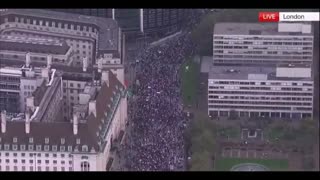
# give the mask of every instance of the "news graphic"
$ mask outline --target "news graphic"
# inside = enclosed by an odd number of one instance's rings
[[[319,21],[319,12],[260,12],[259,15],[259,22],[295,22],[312,21]]]

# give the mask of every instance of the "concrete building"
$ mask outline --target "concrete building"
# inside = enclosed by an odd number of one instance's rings
[[[272,66],[283,63],[292,64],[299,63],[312,64],[313,54],[313,45],[314,33],[312,24],[296,23],[218,23],[214,25],[213,44],[213,65],[220,65],[272,65]]]
[[[9,113],[20,113],[25,111],[26,104],[27,98],[33,96],[33,94],[39,95],[38,90],[42,86],[48,86],[43,82],[50,78],[46,76],[51,75],[51,70],[43,67],[34,67],[30,66],[30,61],[27,61],[25,65],[11,67],[9,66],[1,67],[0,70],[0,111],[5,110]],[[48,70],[47,74],[43,72]],[[55,71],[55,69],[52,70]]]
[[[7,116],[5,111],[1,112],[0,152],[0,171],[105,171],[112,164],[113,154],[121,142],[126,124],[127,118],[127,95],[124,87],[111,71],[102,71],[101,78],[93,80],[93,84],[86,86],[96,90],[95,93],[88,93],[88,97],[80,96],[81,105],[75,108],[72,119],[72,123],[68,122],[61,122],[57,119],[48,123],[43,120],[35,121],[34,119],[41,110],[34,109],[28,107],[25,116],[25,121],[11,121]],[[57,103],[52,106],[59,106]],[[50,83],[54,83],[51,78]]]
[[[68,64],[70,60],[74,66],[82,66],[82,58],[87,58],[89,66],[96,64],[96,58],[114,58],[115,60],[108,62],[113,63],[121,63],[122,55],[122,47],[123,37],[120,29],[116,21],[110,18],[106,18],[87,16],[67,13],[35,9],[8,9],[8,10],[0,12],[0,35],[7,37],[12,37],[10,42],[10,46],[0,46],[0,51],[2,54],[0,52],[0,58],[7,58],[14,52],[18,52],[18,55],[13,55],[11,58],[18,60],[21,58],[19,53],[29,48],[37,50],[30,55],[34,58],[36,57],[41,59],[41,53],[46,53],[55,54],[52,61],[53,64],[58,63],[63,63]],[[30,46],[23,46],[23,44],[34,40],[35,38],[37,43]],[[12,41],[17,37],[25,37],[24,41],[18,40]],[[39,44],[45,44],[42,46]]]
[[[310,65],[303,65],[280,65],[277,67],[259,67],[225,66],[214,66],[209,73],[208,86],[208,114],[215,117],[220,116],[260,117],[287,118],[292,118],[296,119],[313,117],[313,78],[312,78]]]

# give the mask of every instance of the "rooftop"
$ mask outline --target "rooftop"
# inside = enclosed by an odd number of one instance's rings
[[[302,23],[295,23],[296,26],[292,27],[284,28],[281,29],[287,29],[283,32],[278,32],[278,27],[279,23],[216,23],[214,27],[214,34],[229,35],[295,35],[299,36],[299,35],[303,36],[308,35],[312,35],[313,33],[313,28],[311,25],[311,33],[302,33],[301,31],[302,27]],[[285,25],[283,22],[281,27],[285,27]],[[292,29],[297,29],[295,30]]]
[[[73,134],[73,123],[64,123],[56,122],[52,123],[36,122],[31,121],[30,129],[30,133],[28,134],[25,133],[25,122],[6,121],[7,127],[5,133],[0,132],[0,144],[13,144],[13,138],[17,138],[17,144],[22,144],[26,145],[30,144],[41,145],[46,145],[45,138],[50,138],[48,145],[67,146],[73,146],[73,148],[77,147],[81,145],[87,145],[89,149],[94,148],[96,151],[99,150],[99,138],[96,133],[100,130],[99,126],[103,126],[110,122],[105,122],[107,118],[103,118],[106,116],[106,112],[111,115],[110,111],[113,109],[113,105],[115,101],[111,98],[120,93],[120,91],[123,86],[116,77],[110,70],[109,73],[109,86],[105,82],[102,86],[96,98],[97,108],[96,118],[93,114],[89,114],[88,121],[85,123],[80,123],[77,136]],[[34,138],[33,143],[29,143],[29,139],[30,137]],[[65,143],[61,143],[61,138],[65,138]],[[80,143],[76,143],[79,138]]]
[[[81,23],[90,24],[96,26],[97,26],[99,33],[98,46],[98,50],[117,50],[118,48],[118,44],[119,28],[118,23],[114,20],[110,18],[95,17],[76,14],[68,13],[38,9],[9,9],[6,11],[0,12],[0,15],[15,14],[27,16],[31,16],[49,19],[58,20],[68,21],[72,23]]]
[[[212,66],[210,70],[209,75],[209,79],[220,79],[233,80],[231,79],[238,80],[248,80],[250,75],[250,78],[263,79],[265,75],[267,80],[277,80],[282,81],[280,80],[294,81],[299,80],[303,81],[307,81],[312,80],[311,78],[307,78],[287,77],[276,77],[276,68],[274,67],[257,67],[237,66]]]

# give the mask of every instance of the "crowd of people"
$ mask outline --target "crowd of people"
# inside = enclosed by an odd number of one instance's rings
[[[192,54],[194,48],[190,38],[190,34],[185,32],[166,41],[159,45],[145,48],[136,57],[137,61],[133,64],[138,69],[136,75],[137,85],[134,92],[136,98],[133,106],[129,106],[130,124],[130,139],[125,147],[126,149],[126,165],[129,170],[138,171],[166,171],[185,170],[186,166],[186,151],[183,133],[187,125],[187,120],[183,112],[183,108],[181,100],[179,71],[186,57]]]

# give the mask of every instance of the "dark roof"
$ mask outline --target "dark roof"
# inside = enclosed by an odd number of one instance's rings
[[[99,33],[98,46],[98,50],[107,50],[111,49],[116,51],[118,48],[119,27],[117,21],[110,18],[95,17],[91,16],[86,16],[77,14],[67,13],[37,9],[9,9],[6,11],[0,12],[0,15],[5,15],[14,14],[34,17],[54,20],[65,21],[76,24],[85,24],[97,26]]]
[[[60,41],[60,43],[56,43],[52,42],[51,43],[45,42],[42,38],[41,40],[37,40],[37,38],[29,38],[17,36],[3,36],[1,37],[0,38],[0,50],[7,50],[27,52],[32,52],[36,53],[41,52],[39,53],[54,54],[66,54],[70,48],[65,41]]]
[[[45,145],[45,138],[49,138],[49,145],[61,145],[61,138],[65,138],[65,146],[70,145],[77,146],[76,141],[79,137],[81,145],[88,145],[90,151],[93,146],[97,152],[99,147],[98,142],[98,138],[96,134],[99,130],[99,126],[103,123],[105,112],[109,112],[112,108],[112,102],[111,97],[114,97],[114,92],[120,93],[120,88],[124,88],[123,86],[116,77],[110,70],[109,73],[109,86],[104,83],[101,88],[96,98],[97,118],[92,114],[89,115],[87,123],[79,124],[78,134],[76,135],[73,134],[73,127],[72,123],[60,123],[56,122],[52,123],[38,122],[31,122],[30,129],[30,133],[28,134],[25,133],[25,122],[17,122],[7,121],[7,126],[6,133],[0,132],[0,144],[13,144],[13,137],[18,139],[18,144],[29,144],[29,137],[33,137],[34,145]],[[78,151],[81,151],[80,147]],[[109,108],[108,105],[111,105]]]
[[[36,89],[32,94],[34,97],[34,102],[35,106],[39,106],[42,99],[48,87],[47,85],[46,87],[46,82],[47,81],[43,80],[42,84],[38,87]]]

